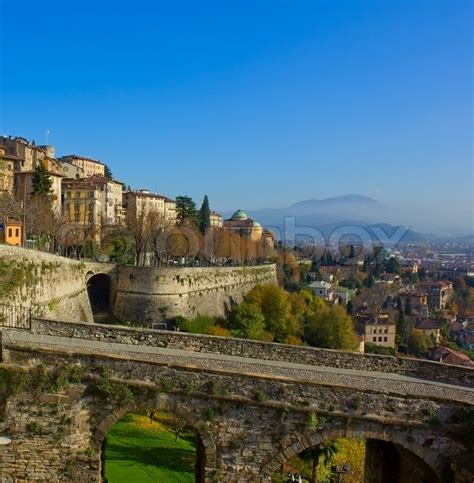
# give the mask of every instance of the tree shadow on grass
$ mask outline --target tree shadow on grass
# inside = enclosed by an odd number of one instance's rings
[[[195,451],[191,449],[158,447],[137,447],[114,443],[107,445],[107,460],[110,464],[115,461],[123,463],[128,460],[130,466],[137,464],[154,466],[172,471],[193,473],[195,462]]]

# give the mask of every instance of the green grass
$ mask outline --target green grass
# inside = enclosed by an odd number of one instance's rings
[[[195,437],[192,431],[183,431],[176,443],[174,433],[168,429],[165,418],[159,418],[159,422],[151,423],[147,417],[135,414],[129,414],[114,425],[107,435],[105,453],[105,475],[108,483],[152,483],[190,483],[196,481],[194,472],[196,448]]]

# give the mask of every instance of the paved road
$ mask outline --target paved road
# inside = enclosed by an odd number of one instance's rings
[[[289,379],[293,381],[325,384],[406,395],[427,396],[474,404],[474,388],[454,385],[440,382],[424,380],[402,375],[368,371],[317,366],[278,361],[261,360],[234,356],[204,353],[172,349],[95,341],[72,338],[32,334],[27,331],[8,329],[3,331],[3,341],[6,346],[16,347],[27,346],[34,348],[41,348],[79,354],[113,354],[132,360],[143,361],[187,367],[195,367],[211,370],[220,370],[224,372],[248,374],[263,377],[279,377]]]

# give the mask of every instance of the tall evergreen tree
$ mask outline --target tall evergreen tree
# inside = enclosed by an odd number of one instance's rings
[[[406,346],[408,337],[407,330],[407,324],[405,319],[403,310],[399,310],[399,315],[397,323],[397,333],[399,337],[399,346],[401,345]]]
[[[407,296],[406,300],[405,309],[405,314],[409,316],[412,314],[412,308],[411,301],[410,297]]]
[[[185,195],[183,196],[178,196],[176,199],[176,205],[177,219],[180,224],[188,220],[193,222],[197,223],[198,214],[195,202],[193,201],[191,197]]]
[[[111,180],[113,179],[113,175],[111,170],[108,165],[105,165],[104,174],[104,175],[107,179]]]
[[[39,162],[36,167],[32,179],[33,194],[37,195],[46,196],[50,195],[52,190],[52,179],[43,163],[44,162]]]
[[[208,197],[209,196],[205,195],[200,209],[199,212],[199,225],[200,231],[204,234],[206,231],[210,226],[210,220],[211,210],[210,210]]]

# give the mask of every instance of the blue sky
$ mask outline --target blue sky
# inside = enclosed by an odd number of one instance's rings
[[[1,97],[0,134],[22,135],[43,144],[47,128],[58,155],[73,153],[94,157],[108,163],[117,178],[135,187],[147,187],[170,196],[189,193],[199,201],[206,192],[214,209],[282,207],[304,199],[355,193],[371,196],[399,210],[401,224],[430,219],[433,223],[469,226],[472,219],[473,190],[472,145],[472,5],[469,0],[322,0],[118,1],[44,1],[0,0]]]

